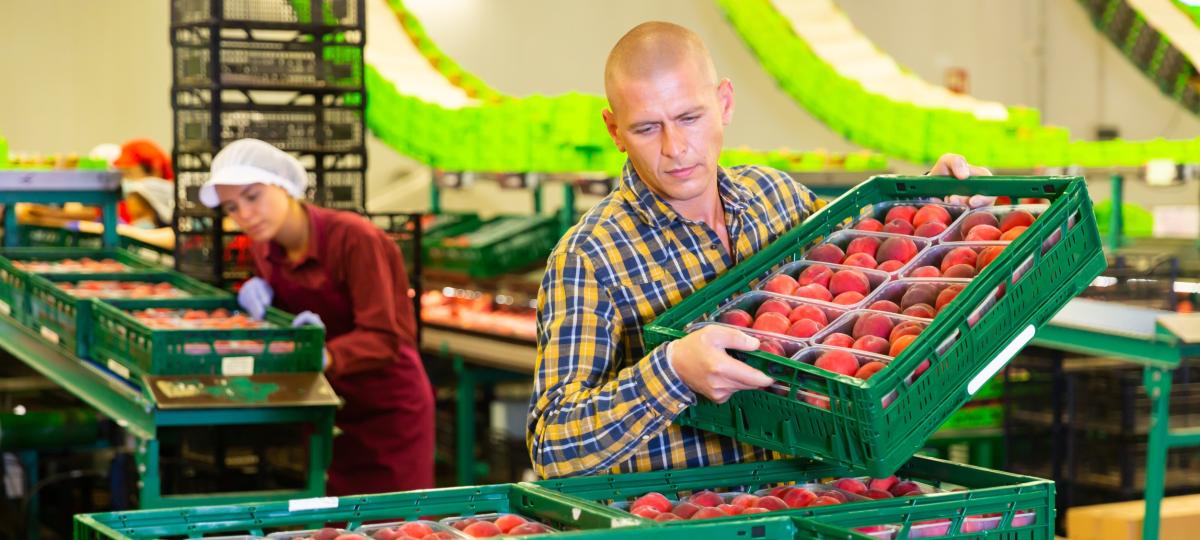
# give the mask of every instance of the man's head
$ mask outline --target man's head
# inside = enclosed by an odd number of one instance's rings
[[[732,84],[726,79],[718,81],[714,65],[706,47],[695,33],[679,25],[663,22],[647,22],[634,27],[617,42],[607,59],[605,71],[605,89],[610,108],[602,113],[608,130],[619,150],[626,152],[639,176],[651,189],[670,202],[685,202],[715,191],[718,158],[723,144],[723,129],[731,119],[734,105]]]

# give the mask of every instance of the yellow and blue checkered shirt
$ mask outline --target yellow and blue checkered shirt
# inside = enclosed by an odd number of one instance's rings
[[[603,473],[699,467],[771,458],[775,453],[741,444],[727,437],[672,424],[673,419],[697,398],[682,381],[667,360],[665,344],[647,352],[642,335],[644,325],[808,217],[820,205],[815,194],[782,172],[750,165],[718,170],[718,185],[733,254],[727,253],[715,232],[705,224],[684,218],[645,185],[627,161],[619,187],[593,208],[561,239],[548,260],[538,299],[538,353],[527,440],[535,471],[543,478]]]

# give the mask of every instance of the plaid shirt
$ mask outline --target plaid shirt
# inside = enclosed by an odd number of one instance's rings
[[[662,198],[650,191],[627,161],[619,188],[586,213],[558,244],[549,258],[538,299],[538,349],[535,386],[526,438],[535,470],[542,478],[604,473],[699,467],[775,457],[773,452],[748,446],[722,436],[672,424],[673,419],[697,399],[682,381],[667,360],[665,344],[647,352],[642,335],[643,327],[660,314],[807,218],[820,204],[814,193],[778,170],[749,166],[718,170],[718,185],[733,254],[727,253],[715,232],[707,225],[681,217]]]

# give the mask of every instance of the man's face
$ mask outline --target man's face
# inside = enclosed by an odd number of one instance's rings
[[[659,72],[648,78],[619,77],[611,89],[611,110],[604,111],[604,119],[610,134],[619,149],[627,153],[637,173],[650,189],[670,202],[685,202],[696,198],[716,184],[718,158],[723,144],[723,129],[730,121],[733,109],[732,83],[725,79],[715,86],[699,66],[685,61],[679,66]]]

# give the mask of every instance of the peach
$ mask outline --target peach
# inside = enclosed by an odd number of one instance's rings
[[[520,516],[513,514],[505,514],[496,519],[493,523],[504,533],[507,534],[512,529],[528,521]]]
[[[868,484],[868,488],[886,491],[890,490],[900,480],[895,476],[891,476],[884,478],[879,478],[871,479]]]
[[[917,283],[910,286],[901,297],[900,306],[903,310],[913,305],[922,303],[932,305],[936,299],[939,289],[936,284],[928,283]]]
[[[837,491],[826,491],[820,494],[822,496],[832,498],[837,500],[842,503],[848,502],[848,498],[842,493]]]
[[[788,316],[789,320],[793,323],[802,319],[807,319],[816,322],[822,327],[828,324],[828,318],[825,312],[820,308],[814,305],[808,304],[799,304],[792,310]]]
[[[1022,233],[1026,231],[1028,227],[1024,226],[1016,226],[1006,231],[1001,235],[1000,240],[1003,241],[1012,241],[1018,238]]]
[[[688,497],[688,501],[702,508],[705,507],[715,507],[724,503],[724,499],[718,494],[712,491],[705,490],[703,491],[697,492]]]
[[[920,492],[922,487],[911,481],[900,481],[891,487],[889,491],[895,496],[899,497],[915,491]]]
[[[803,400],[806,404],[820,409],[831,410],[830,401],[828,397],[820,394],[809,393],[805,393]],[[760,507],[765,506],[760,502]]]
[[[781,345],[776,341],[769,339],[760,339],[759,351],[783,357],[788,356]]]
[[[880,221],[873,218],[867,218],[858,222],[852,229],[858,230],[876,232],[880,231],[883,227],[883,225]]]
[[[911,223],[904,220],[899,219],[888,222],[883,228],[881,232],[905,235],[912,235],[915,230]]]
[[[653,519],[662,513],[653,507],[647,506],[642,506],[634,508],[630,512],[631,514],[648,519]]]
[[[957,264],[947,269],[944,275],[947,278],[964,278],[969,279],[975,277],[976,273],[974,266],[969,264]]]
[[[746,515],[768,513],[772,511],[759,507],[750,507],[743,510],[741,515]]]
[[[975,263],[977,271],[981,272],[1003,252],[1004,246],[990,246],[983,249],[979,254]]]
[[[876,336],[882,338],[886,338],[893,328],[893,324],[888,316],[880,313],[871,313],[867,312],[859,316],[854,324],[851,335],[857,339],[867,335]]]
[[[734,516],[742,514],[743,509],[742,507],[729,504],[720,504],[716,508],[723,511],[730,516]]]
[[[474,523],[462,530],[463,533],[474,538],[481,538],[498,536],[503,534],[499,528],[494,523],[483,521]]]
[[[533,522],[529,522],[519,525],[508,532],[509,535],[514,536],[541,534],[548,532],[545,526],[539,523]]]
[[[937,312],[939,312],[947,305],[954,300],[961,291],[948,287],[939,293],[938,297],[934,306]]]
[[[740,309],[730,309],[719,316],[718,320],[719,322],[740,327],[749,327],[753,322],[753,317],[745,311]]]
[[[877,500],[880,499],[893,498],[894,496],[887,491],[878,489],[869,489],[862,495],[868,498]]]
[[[880,244],[880,240],[874,237],[865,236],[852,239],[844,250],[847,256],[857,253],[864,253],[874,258]]]
[[[971,231],[964,236],[965,240],[970,241],[992,241],[999,240],[1003,233],[996,227],[986,224],[980,224],[971,229]]]
[[[669,511],[681,518],[686,519],[690,519],[700,508],[700,506],[691,502],[686,501],[681,502]]]
[[[924,325],[921,324],[914,321],[903,321],[895,326],[889,336],[890,341],[895,342],[900,337],[906,335],[918,335],[924,330]]]
[[[732,498],[731,504],[738,506],[744,509],[756,506],[759,499],[757,496],[750,494],[742,494]]]
[[[866,380],[884,368],[886,364],[876,361],[871,361],[861,367],[853,376],[860,379]]]
[[[898,314],[900,311],[900,307],[893,302],[886,300],[880,300],[873,303],[866,308],[870,310],[881,311]]]
[[[769,495],[760,498],[757,504],[757,507],[772,511],[784,510],[788,508],[787,503],[782,499],[778,497]],[[824,408],[828,408],[827,404]]]
[[[1007,214],[1000,219],[999,229],[1004,233],[1015,227],[1022,226],[1029,227],[1035,220],[1034,216],[1029,211],[1018,209]]]
[[[432,528],[423,523],[413,522],[403,524],[396,529],[398,533],[417,538],[423,538],[433,533]],[[507,516],[503,516],[495,522],[505,532],[515,526],[526,521],[519,516],[511,516],[521,521],[513,525],[506,528],[500,524],[500,520]]]
[[[894,357],[899,356],[912,342],[916,340],[917,335],[906,334],[897,337],[892,343],[889,350],[888,355]]]
[[[835,296],[848,291],[853,291],[865,295],[870,291],[870,284],[865,274],[856,270],[841,270],[833,274],[830,281],[829,292]]]
[[[726,512],[718,508],[712,507],[705,507],[707,508],[702,508],[693,515],[691,519],[695,520],[725,517],[730,516]]]
[[[904,266],[904,263],[899,261],[893,260],[888,260],[890,261],[885,261],[879,264],[876,268],[881,271],[888,272],[893,272],[898,270]]]
[[[848,348],[852,347],[855,341],[851,336],[843,333],[833,333],[826,336],[822,342],[825,345],[835,346]]]
[[[825,370],[844,375],[852,375],[858,370],[858,361],[851,353],[842,351],[828,351],[819,356],[813,365]]]
[[[812,502],[809,506],[815,506],[838,505],[844,502],[834,497],[827,495],[823,495]]]
[[[864,299],[864,295],[855,291],[848,291],[840,294],[833,298],[832,302],[841,305],[852,305],[856,304]]]
[[[781,300],[775,299],[767,299],[758,308],[755,313],[755,318],[760,317],[766,313],[777,313],[785,316],[789,315],[792,309],[790,305]]]
[[[883,221],[886,223],[898,219],[905,221],[909,223],[913,223],[914,217],[918,211],[915,206],[903,205],[897,205],[888,210]]]
[[[943,207],[931,204],[922,207],[913,215],[912,222],[915,227],[919,228],[923,225],[929,223],[939,223],[944,226],[948,226],[952,220],[950,213]]]
[[[834,487],[854,494],[860,495],[866,492],[868,488],[862,481],[855,478],[842,478],[833,483]]]
[[[778,274],[770,279],[763,288],[763,290],[784,295],[790,295],[795,288],[799,285],[796,279],[789,275],[785,274]]]
[[[798,488],[788,491],[781,499],[791,508],[801,508],[807,506],[818,497],[812,491],[804,488]]]
[[[665,496],[657,492],[650,492],[634,500],[631,506],[635,508],[642,506],[650,506],[662,512],[668,512],[672,510],[672,504]]]
[[[815,283],[804,285],[796,288],[792,295],[798,297],[814,299],[828,302],[832,300],[833,296],[828,288]]]
[[[941,272],[936,266],[922,266],[912,270],[910,273],[910,277],[919,278],[936,278],[941,277]]]
[[[841,248],[833,244],[823,244],[816,247],[809,252],[807,258],[810,260],[834,264],[838,264],[845,258],[845,254]]]
[[[798,488],[794,486],[788,486],[779,486],[771,489],[768,493],[769,495],[781,498],[782,499],[788,493]]]
[[[908,262],[916,255],[918,250],[914,241],[907,238],[889,238],[881,243],[877,252],[877,258],[880,260],[895,260],[903,262]]]
[[[799,286],[809,285],[814,283],[822,286],[826,288],[833,273],[829,267],[821,264],[814,264],[807,267],[799,274],[797,282]]]
[[[478,522],[478,520],[471,518],[468,518],[455,522],[451,525],[456,529],[460,531],[473,524]]]
[[[930,238],[940,235],[948,229],[947,225],[937,222],[927,222],[915,228],[913,235],[921,237]]]
[[[660,514],[653,519],[657,522],[663,522],[676,521],[680,520],[685,519],[673,513],[669,512],[665,512]]]
[[[964,246],[952,249],[944,255],[940,265],[940,270],[944,273],[952,266],[959,264],[967,264],[974,265],[978,255],[974,249]]]
[[[821,325],[814,321],[809,319],[801,319],[791,324],[791,325],[786,331],[787,335],[798,338],[808,338],[812,336],[821,329]]]
[[[982,225],[987,225],[999,229],[999,222],[994,215],[985,211],[972,213],[966,216],[961,223],[961,233],[965,236],[977,226]]]
[[[927,319],[932,319],[937,313],[931,305],[924,303],[918,303],[910,306],[902,311],[902,315]]]
[[[874,269],[878,264],[876,260],[870,255],[863,253],[856,253],[854,254],[848,255],[842,264],[847,266],[851,266],[869,269]]]
[[[882,337],[871,335],[865,335],[856,340],[852,347],[854,349],[877,354],[885,354],[888,350],[888,340]]]

